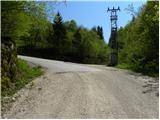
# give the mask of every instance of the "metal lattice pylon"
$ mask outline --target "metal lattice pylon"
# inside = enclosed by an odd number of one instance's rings
[[[110,21],[111,19],[111,32],[109,40],[109,46],[111,49],[111,50],[109,58],[109,64],[107,64],[113,66],[116,65],[118,62],[118,50],[117,35],[117,19],[118,21],[117,11],[121,11],[120,10],[119,6],[116,10],[114,7],[112,9],[108,8],[107,12],[111,12]]]

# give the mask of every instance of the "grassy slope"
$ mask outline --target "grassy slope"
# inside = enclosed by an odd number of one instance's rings
[[[10,87],[6,88],[6,89],[1,91],[2,98],[4,96],[11,96],[15,93],[22,88],[34,78],[39,76],[43,74],[42,68],[39,66],[37,66],[33,67],[29,66],[27,62],[21,59],[18,59],[18,60],[19,76],[17,80],[16,79],[15,83],[11,83]]]

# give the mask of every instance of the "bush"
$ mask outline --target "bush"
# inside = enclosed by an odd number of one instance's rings
[[[120,28],[118,31],[118,39],[119,45],[118,58],[120,66],[122,66],[125,64],[131,69],[137,72],[141,72],[141,73],[153,76],[158,75],[159,71],[158,69],[159,67],[159,29],[158,31],[159,25],[159,10],[158,1],[148,1],[141,11],[139,11],[139,15],[133,20],[127,24],[124,28]]]
[[[25,61],[20,59],[19,58],[17,64],[18,68],[18,72],[19,74],[17,79],[15,80],[17,81],[12,81],[10,78],[6,77],[3,76],[2,79],[2,96],[8,96],[12,95],[17,91],[22,88],[27,84],[34,78],[38,76],[42,75],[43,72],[41,67],[39,66],[32,67],[28,65],[29,64]]]

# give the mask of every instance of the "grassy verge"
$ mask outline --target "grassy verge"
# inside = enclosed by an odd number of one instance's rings
[[[150,70],[150,72],[140,71],[137,70],[133,68],[126,64],[118,64],[116,67],[116,68],[125,69],[131,70],[138,73],[143,73],[141,74],[145,75],[157,78],[159,77],[159,73],[155,73]]]
[[[31,81],[32,81],[32,79],[39,76],[43,74],[43,71],[41,67],[39,66],[35,66],[33,67],[29,66],[27,62],[21,59],[18,59],[18,79],[14,81],[15,82],[9,84],[9,86],[5,87],[3,85],[4,85],[6,84],[2,84],[2,86],[2,87],[6,89],[3,89],[2,88],[1,95],[2,97],[7,96],[11,96],[16,93],[16,92],[22,88]]]
[[[130,69],[128,65],[126,64],[119,64],[115,67],[117,68],[124,69]]]

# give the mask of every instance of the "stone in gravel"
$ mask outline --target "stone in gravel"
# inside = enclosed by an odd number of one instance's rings
[[[15,102],[15,97],[12,97],[12,101]]]
[[[40,86],[38,89],[39,91],[43,89],[41,88]]]
[[[14,97],[17,98],[21,95],[18,94],[15,94]]]

